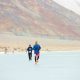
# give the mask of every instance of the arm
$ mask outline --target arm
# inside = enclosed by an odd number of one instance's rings
[[[33,46],[32,50],[35,50],[35,46]]]
[[[41,50],[41,46],[39,44],[39,50]]]

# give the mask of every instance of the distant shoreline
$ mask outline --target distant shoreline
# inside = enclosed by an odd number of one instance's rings
[[[52,39],[39,37],[35,37],[23,36],[2,36],[0,39],[0,51],[4,51],[5,47],[6,48],[10,51],[12,51],[16,49],[20,51],[24,51],[28,46],[30,44],[33,46],[36,40],[37,42],[38,40],[39,45],[40,43],[42,47],[42,50],[47,51],[67,51],[80,50],[80,41],[76,40],[71,40],[57,39]]]

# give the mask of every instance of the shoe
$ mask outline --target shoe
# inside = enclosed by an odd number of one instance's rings
[[[38,63],[38,59],[36,62]]]
[[[39,63],[38,62],[38,60],[36,60],[35,64]]]
[[[37,64],[37,61],[34,63]]]

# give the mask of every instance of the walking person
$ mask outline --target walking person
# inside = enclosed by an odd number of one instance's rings
[[[29,60],[32,60],[32,46],[30,44],[27,49],[28,53]]]
[[[35,56],[35,64],[37,64],[39,60],[40,53],[41,47],[38,43],[39,42],[35,42],[35,46],[34,44],[33,48]]]

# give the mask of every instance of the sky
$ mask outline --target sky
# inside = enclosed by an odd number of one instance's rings
[[[52,0],[67,8],[75,12],[80,15],[80,0]]]

